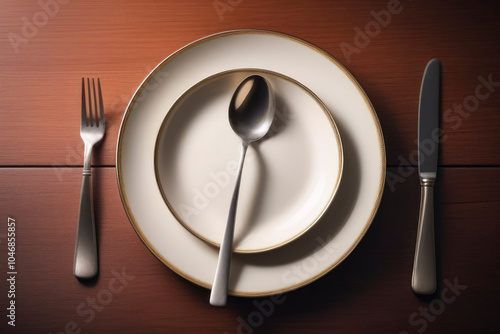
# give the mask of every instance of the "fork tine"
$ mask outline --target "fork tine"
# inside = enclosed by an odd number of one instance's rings
[[[94,121],[96,128],[99,124],[99,121],[97,105],[97,97],[94,78],[92,78],[93,93],[94,109],[93,118],[95,122]]]
[[[88,114],[89,124],[92,128],[93,124],[93,120],[92,105],[92,99],[90,85],[90,80],[91,79],[87,78],[87,83],[88,101]]]
[[[87,125],[86,106],[86,102],[85,85],[85,81],[83,77],[82,78],[82,101],[81,120],[81,127],[85,127]]]
[[[105,121],[104,110],[102,94],[100,82],[100,80],[98,77],[98,86],[99,102],[100,114],[98,126],[102,126],[105,127]]]

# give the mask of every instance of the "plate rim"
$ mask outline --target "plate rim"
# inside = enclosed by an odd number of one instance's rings
[[[323,49],[301,38],[285,33],[271,30],[255,29],[240,29],[219,32],[198,39],[186,45],[175,51],[162,60],[143,80],[130,100],[125,110],[118,134],[116,156],[116,175],[120,197],[130,223],[143,243],[158,260],[183,278],[205,288],[210,289],[211,285],[185,272],[165,259],[154,246],[149,243],[142,232],[133,213],[130,208],[122,181],[120,158],[122,153],[120,147],[123,140],[124,127],[130,115],[129,111],[136,101],[141,92],[145,88],[145,84],[164,66],[172,59],[193,48],[200,44],[224,37],[238,34],[269,35],[287,39],[303,45],[320,54],[335,66],[340,69],[354,86],[367,106],[375,126],[379,142],[379,152],[381,173],[378,185],[378,192],[365,225],[358,237],[337,261],[316,274],[298,283],[290,285],[284,288],[272,290],[254,292],[231,290],[227,293],[235,296],[252,297],[264,296],[291,291],[309,284],[320,278],[344,261],[357,246],[365,235],[372,223],[379,208],[383,193],[386,174],[386,151],[384,139],[380,122],[372,104],[362,87],[350,72],[335,58]]]
[[[278,72],[265,69],[251,68],[237,68],[216,73],[199,81],[187,89],[179,96],[168,110],[157,132],[154,151],[154,165],[156,182],[163,199],[169,210],[178,222],[191,233],[196,237],[220,249],[220,243],[211,240],[197,232],[186,223],[177,213],[168,199],[161,184],[158,166],[160,138],[171,116],[173,110],[190,94],[197,89],[220,77],[234,73],[247,72],[275,76],[287,81],[297,86],[307,94],[317,103],[328,120],[333,134],[336,140],[338,164],[337,175],[335,182],[325,206],[317,213],[315,218],[303,229],[288,239],[276,244],[264,248],[244,250],[234,248],[232,253],[247,254],[251,254],[264,252],[282,247],[294,241],[306,233],[322,218],[334,199],[338,191],[342,176],[344,164],[344,154],[341,136],[332,113],[325,104],[314,92],[304,85],[296,80],[284,74]]]

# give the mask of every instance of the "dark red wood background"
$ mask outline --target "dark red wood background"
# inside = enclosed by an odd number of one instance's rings
[[[499,333],[500,231],[500,5],[495,1],[433,1],[429,0],[345,1],[272,1],[250,0],[186,1],[129,1],[7,0],[0,5],[0,275],[0,333],[430,333]],[[295,35],[315,44],[332,54],[357,78],[371,100],[379,116],[385,138],[389,176],[407,174],[403,182],[387,182],[379,213],[360,245],[339,267],[310,285],[282,296],[271,308],[269,298],[230,298],[226,308],[213,308],[208,305],[209,291],[182,279],[159,262],[140,241],[126,217],[119,197],[115,174],[115,149],[120,122],[130,97],[149,71],[168,55],[192,41],[217,32],[242,28],[269,29]],[[420,194],[418,177],[412,161],[416,151],[418,98],[425,63],[432,58],[440,59],[443,67],[441,124],[446,138],[442,145],[436,195],[436,228],[439,291],[427,298],[413,295],[410,285]],[[95,198],[100,250],[100,276],[86,285],[79,282],[71,274],[80,188],[83,147],[79,134],[80,82],[82,76],[100,76],[103,85],[107,124],[106,138],[94,153]],[[9,216],[17,222],[16,327],[8,326],[7,223]],[[374,18],[384,10],[392,14],[380,25]],[[361,40],[356,31],[370,29],[369,39]],[[345,43],[358,49],[347,55]]]

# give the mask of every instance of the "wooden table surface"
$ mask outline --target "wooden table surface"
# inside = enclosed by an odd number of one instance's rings
[[[448,1],[414,0],[354,1],[298,0],[132,1],[6,0],[0,6],[0,269],[0,333],[415,333],[499,333],[500,267],[500,130],[500,5],[495,1]],[[115,165],[117,134],[128,101],[145,76],[167,56],[192,41],[217,32],[245,28],[275,30],[300,37],[326,50],[341,62],[361,84],[375,107],[383,130],[387,155],[387,182],[378,214],[361,243],[342,264],[316,282],[275,299],[230,297],[226,308],[208,306],[209,291],[185,280],[159,262],[142,243],[126,217],[117,187]],[[434,57],[442,61],[442,105],[441,126],[446,137],[441,147],[436,195],[436,221],[438,288],[435,294],[424,298],[413,293],[410,284],[419,209],[420,187],[415,167],[419,89],[425,64]],[[107,127],[106,138],[94,153],[94,195],[100,257],[100,276],[84,284],[71,275],[80,189],[83,147],[79,133],[81,76],[100,76],[103,85]],[[16,221],[15,327],[8,324],[9,288],[7,236],[9,218]]]

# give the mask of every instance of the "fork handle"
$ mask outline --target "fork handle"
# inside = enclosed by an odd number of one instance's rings
[[[93,203],[92,196],[92,186],[91,171],[84,168],[81,192],[78,224],[76,238],[73,273],[76,277],[82,279],[90,279],[97,275],[98,269],[97,244],[96,239],[96,234]]]

